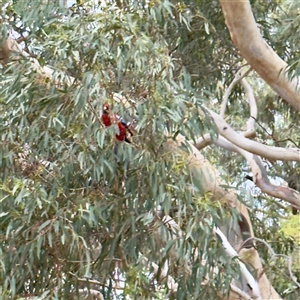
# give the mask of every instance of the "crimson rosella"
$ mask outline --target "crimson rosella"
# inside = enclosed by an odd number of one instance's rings
[[[119,115],[115,114],[112,115],[110,112],[110,109],[108,104],[104,104],[103,106],[102,119],[102,123],[107,127],[111,126],[113,124],[118,124],[119,134],[116,134],[116,139],[123,142],[124,141],[128,143],[132,143],[131,142],[127,137],[127,130],[132,136],[132,133],[128,127],[128,125]]]

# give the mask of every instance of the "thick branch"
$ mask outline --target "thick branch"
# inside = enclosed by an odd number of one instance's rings
[[[299,81],[289,79],[286,73],[287,65],[272,49],[264,40],[261,35],[256,24],[249,1],[245,0],[236,0],[232,1],[224,0],[219,0],[223,10],[225,18],[232,40],[241,53],[242,57],[246,59],[251,66],[259,75],[263,79],[284,99],[297,110],[300,111],[300,106]]]
[[[225,139],[221,137],[215,141],[211,141],[210,135],[205,135],[204,139],[200,139],[199,144],[201,148],[205,143],[209,143],[213,142],[215,145],[227,150],[235,152],[240,154],[246,159],[250,166],[253,174],[253,182],[260,188],[262,192],[267,194],[270,196],[289,202],[294,208],[299,209],[300,207],[300,194],[298,191],[288,187],[282,186],[278,186],[271,183],[267,176],[266,171],[259,157],[229,142]],[[198,142],[196,146],[198,149]]]
[[[243,282],[234,282],[230,285],[231,291],[230,297],[225,299],[234,299],[232,294],[237,294],[245,300],[257,299],[261,299],[258,283],[255,279],[250,273],[244,263],[238,260],[238,264],[240,265],[241,273],[247,284],[243,284]],[[152,264],[154,275],[160,274],[159,280],[163,280],[167,279],[168,286],[172,292],[177,291],[178,286],[172,277],[168,275],[168,268],[166,263],[160,270],[159,266],[152,262]],[[214,233],[218,235],[221,239],[224,247],[226,251],[227,255],[234,259],[238,256],[237,252],[230,243],[228,239],[224,234],[219,228],[214,228]],[[171,232],[175,230],[177,236],[181,239],[185,239],[185,234],[181,231],[180,227],[172,217],[168,216],[164,216],[162,221],[164,221],[164,225],[170,227]],[[209,280],[205,278],[201,285],[205,285],[209,283]],[[219,269],[215,266],[214,272],[218,273]],[[201,249],[201,244],[197,246]],[[146,262],[148,261],[145,257],[144,260]],[[204,259],[203,264],[207,263]],[[196,246],[195,250],[196,252],[198,248]],[[189,271],[191,267],[188,264]],[[179,259],[176,256],[175,259]],[[160,211],[160,208],[157,210]],[[191,270],[189,273],[191,274]]]
[[[249,69],[245,74],[241,75],[238,73],[235,78],[227,89],[223,99],[220,115],[221,117],[224,115],[227,101],[229,95],[233,85],[241,81],[242,84],[245,90],[249,100],[250,116],[247,122],[247,130],[241,133],[244,137],[249,138],[254,138],[256,135],[255,127],[254,127],[257,116],[257,106],[253,90],[244,77],[252,69]],[[196,145],[197,149],[200,150],[213,143],[218,146],[225,148],[231,143],[219,145],[222,143],[222,139],[217,139],[212,142],[210,134],[205,134],[202,138],[197,140]],[[235,151],[230,149],[226,149],[230,151]]]
[[[9,35],[6,40],[4,40],[0,46],[0,64],[4,64],[8,62],[10,58],[11,59],[14,59],[15,55],[18,58],[25,58],[29,60],[30,60],[32,68],[38,72],[41,76],[45,77],[50,78],[55,81],[55,84],[60,84],[62,83],[55,79],[55,74],[54,70],[46,66],[41,66],[36,58],[30,57],[30,55],[25,51],[22,48],[17,42],[17,41],[13,39],[11,35]],[[73,78],[69,76],[65,76],[65,79],[69,85],[74,81],[74,78]]]
[[[240,265],[240,269],[242,274],[246,281],[251,291],[251,293],[254,299],[261,300],[262,298],[260,293],[260,289],[256,281],[246,267],[245,264],[238,260],[238,264]],[[220,237],[224,248],[228,256],[232,258],[238,257],[238,255],[235,249],[231,246],[226,237],[219,228],[214,228],[214,232]]]
[[[246,158],[250,165],[252,170],[253,176],[253,181],[261,190],[263,192],[273,197],[284,200],[290,203],[295,209],[300,209],[300,194],[299,192],[288,187],[275,185],[270,182],[267,176],[265,168],[261,160],[258,156],[254,155],[253,154],[243,150],[242,151],[238,151]]]
[[[267,158],[271,160],[292,161],[296,161],[300,162],[300,148],[289,148],[275,147],[264,145],[260,143],[247,139],[243,135],[238,133],[234,130],[225,122],[221,116],[217,114],[210,110],[208,110],[213,118],[220,134],[228,140],[237,146],[254,154]]]
[[[282,257],[286,259],[288,263],[288,268],[290,276],[290,277],[298,288],[300,288],[300,283],[298,282],[297,282],[296,278],[293,273],[292,270],[292,258],[291,254],[290,256],[282,254],[276,254],[275,252],[269,244],[264,240],[257,238],[249,238],[248,240],[252,239],[260,242],[266,246],[271,254],[271,256],[274,260],[277,257]],[[246,239],[245,244],[247,241]]]
[[[202,137],[197,139],[196,142],[195,147],[199,150],[201,150],[207,146],[213,144],[221,148],[223,148],[229,151],[237,152],[236,151],[235,146],[231,143],[221,136],[218,137],[218,139],[213,140],[210,134],[206,134]]]

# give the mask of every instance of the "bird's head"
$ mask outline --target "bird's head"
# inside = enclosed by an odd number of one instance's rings
[[[104,104],[103,107],[103,112],[108,112],[109,110],[109,105],[108,104]]]

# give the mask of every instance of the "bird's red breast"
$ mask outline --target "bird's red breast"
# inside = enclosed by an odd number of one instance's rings
[[[102,117],[101,115],[102,123],[107,127],[111,126],[112,122],[110,116],[107,112],[103,112]]]

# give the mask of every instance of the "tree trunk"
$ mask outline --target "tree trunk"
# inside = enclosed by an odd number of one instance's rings
[[[260,33],[254,18],[249,1],[243,0],[236,0],[232,1],[224,0],[219,0],[222,7],[227,25],[233,42],[240,52],[242,57],[246,59],[251,66],[259,75],[267,83],[285,100],[298,111],[300,111],[300,100],[299,79],[289,79],[286,73],[288,66],[272,49],[265,41],[262,37]]]

